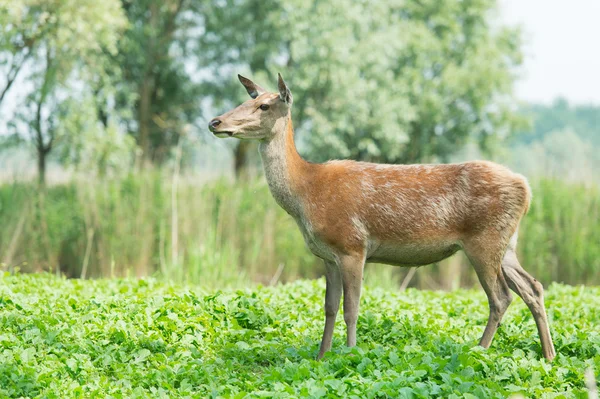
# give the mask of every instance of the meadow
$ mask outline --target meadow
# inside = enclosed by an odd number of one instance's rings
[[[209,290],[197,285],[181,285],[149,279],[111,279],[87,280],[58,278],[49,274],[2,274],[0,284],[0,397],[47,398],[252,398],[256,397],[367,398],[505,398],[515,394],[538,398],[587,398],[584,374],[590,368],[600,371],[599,288],[553,284],[546,292],[546,304],[558,356],[551,365],[542,358],[534,322],[525,305],[517,298],[509,309],[489,351],[476,346],[487,319],[487,303],[481,290],[457,290],[450,293],[411,289],[395,292],[369,286],[365,287],[358,326],[359,344],[353,349],[345,348],[343,318],[339,316],[332,350],[321,362],[315,360],[323,324],[324,280],[301,280],[290,284],[234,290]]]
[[[16,182],[0,185],[0,326],[0,397],[21,398],[200,398],[301,397],[502,398],[517,395],[539,398],[588,398],[583,374],[588,370],[600,370],[599,308],[600,282],[600,192],[596,186],[545,179],[532,181],[533,203],[520,228],[519,257],[529,272],[545,284],[547,309],[558,356],[551,365],[542,359],[537,332],[531,315],[519,298],[511,306],[490,350],[486,351],[476,346],[488,316],[487,302],[467,261],[460,254],[433,266],[412,269],[367,264],[358,330],[359,346],[345,349],[343,314],[338,317],[333,350],[322,362],[315,361],[323,325],[324,280],[322,263],[307,250],[296,224],[273,200],[265,183],[255,179],[201,182],[195,175],[173,176],[165,169],[112,179],[75,179],[40,190],[34,183]]]

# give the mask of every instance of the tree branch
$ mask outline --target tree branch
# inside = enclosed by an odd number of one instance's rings
[[[162,37],[160,44],[161,47],[169,43],[172,39],[172,37],[175,31],[176,26],[175,25],[175,21],[177,17],[181,11],[186,0],[179,0],[175,7],[174,11],[168,16],[167,20]]]
[[[18,63],[14,63],[16,56],[11,60],[10,68],[7,74],[7,82],[5,86],[0,93],[0,105],[1,105],[6,94],[16,79],[23,66],[32,53],[31,48],[22,58]]]
[[[30,57],[39,40],[51,31],[58,25],[55,24],[44,24],[40,31],[28,37],[24,32],[20,33],[22,37],[22,43],[18,44],[13,44],[13,57],[9,71],[7,74],[7,83],[0,93],[0,106],[2,103],[5,96],[11,87],[25,63]],[[21,58],[20,62],[16,63],[14,62],[18,54],[24,50],[28,50],[26,54]]]

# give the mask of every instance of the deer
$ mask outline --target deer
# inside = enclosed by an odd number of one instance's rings
[[[478,345],[488,349],[512,298],[511,290],[521,297],[531,312],[536,324],[544,357],[550,362],[556,355],[545,310],[543,285],[524,270],[517,259],[516,249],[519,223],[528,210],[531,199],[531,190],[526,178],[499,164],[487,161],[441,164],[382,164],[342,160],[333,160],[323,163],[311,163],[303,159],[296,149],[291,114],[293,95],[283,79],[278,73],[278,92],[270,92],[243,76],[237,75],[251,99],[209,122],[209,129],[216,137],[258,141],[265,175],[270,191],[275,200],[296,222],[310,251],[324,261],[326,282],[324,311],[325,324],[317,360],[331,349],[334,329],[343,291],[343,315],[346,326],[346,343],[349,348],[356,345],[356,331],[365,262],[411,267],[422,266],[438,262],[462,250],[474,268],[488,300],[489,318]]]

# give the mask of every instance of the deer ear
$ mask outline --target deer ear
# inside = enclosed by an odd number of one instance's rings
[[[252,99],[253,97],[253,99],[266,92],[267,91],[252,81],[238,74],[238,78],[239,80],[246,89],[246,90]]]
[[[280,74],[278,74],[278,85],[279,95],[280,99],[286,103],[286,104],[291,105],[293,101],[293,97],[291,92],[287,85]]]

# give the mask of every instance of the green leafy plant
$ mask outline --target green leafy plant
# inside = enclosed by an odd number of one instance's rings
[[[547,290],[546,302],[558,356],[551,365],[542,359],[532,317],[521,300],[516,300],[509,310],[490,350],[484,350],[476,345],[487,318],[487,304],[482,291],[461,290],[450,293],[413,290],[394,292],[366,287],[362,297],[358,347],[345,348],[341,316],[335,332],[334,350],[321,361],[315,361],[323,319],[322,308],[323,280],[299,281],[289,285],[233,291],[208,291],[200,286],[181,286],[149,280],[67,280],[48,275],[12,275],[7,273],[0,277],[0,397],[60,398],[71,397],[136,398],[149,397],[166,398],[343,397],[366,398],[504,398],[514,394],[538,398],[587,398],[583,375],[586,369],[600,370],[599,288],[553,285]]]

